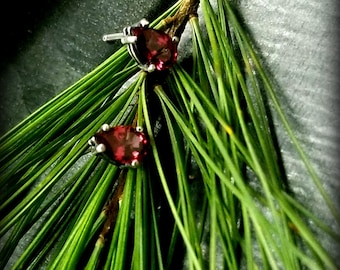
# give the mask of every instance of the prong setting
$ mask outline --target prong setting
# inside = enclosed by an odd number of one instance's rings
[[[95,137],[90,137],[92,138],[88,140],[88,144],[93,147],[97,145],[97,143],[95,139]]]
[[[131,166],[133,167],[137,167],[139,164],[140,163],[136,160],[134,160],[133,162],[132,160]]]
[[[144,18],[140,20],[139,25],[142,27],[148,27],[149,25],[149,21],[146,19]]]
[[[120,39],[122,44],[126,44],[130,55],[137,63],[138,66],[143,70],[150,73],[156,70],[161,71],[170,68],[175,62],[177,58],[177,45],[179,42],[178,36],[172,37],[163,31],[155,29],[149,28],[149,21],[143,18],[136,25],[125,27],[121,33],[108,34],[103,36],[103,41],[111,41]]]
[[[110,126],[108,124],[104,124],[101,126],[101,130],[105,132],[110,130]]]
[[[104,153],[106,150],[106,146],[103,144],[98,144],[95,148],[96,152],[99,153]]]
[[[179,43],[179,37],[175,36],[173,38],[172,36],[172,41],[175,43]]]
[[[143,132],[143,128],[140,126],[136,126],[135,130],[138,132]]]
[[[156,70],[156,66],[153,64],[151,64],[147,66],[147,71],[150,73]]]
[[[148,138],[143,132],[143,128],[140,126],[135,127],[131,126],[127,126],[121,125],[112,127],[107,124],[103,124],[99,130],[92,138],[87,141],[90,146],[93,154],[99,155],[108,160],[112,163],[118,166],[123,167],[135,167],[139,165],[147,153]]]

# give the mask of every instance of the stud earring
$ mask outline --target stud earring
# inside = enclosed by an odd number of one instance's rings
[[[150,28],[149,27],[149,23],[146,19],[142,19],[136,26],[125,27],[122,33],[107,34],[103,36],[103,41],[107,42],[120,39],[122,43],[127,45],[129,53],[141,69],[148,72],[159,71],[165,70],[169,68],[176,62],[178,53],[177,52],[177,45],[180,40],[176,37],[171,37],[166,33],[162,31]]]
[[[148,140],[141,127],[123,126],[123,125],[111,127],[107,124],[103,124],[101,128],[88,142],[92,149],[95,154],[101,155],[108,159],[111,162],[119,166],[124,167],[135,167],[140,164],[147,153]]]

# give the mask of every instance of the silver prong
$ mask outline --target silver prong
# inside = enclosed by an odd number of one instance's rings
[[[143,128],[140,126],[136,126],[136,128],[135,128],[137,132],[143,132]]]
[[[146,19],[144,18],[140,20],[139,24],[143,27],[147,27],[149,25],[149,21]]]
[[[107,124],[103,124],[101,127],[101,130],[104,131],[104,132],[109,130],[110,128],[111,127]]]
[[[137,39],[137,37],[135,36],[124,36],[121,40],[122,44],[132,44],[136,43]]]
[[[154,71],[155,71],[156,67],[154,64],[149,64],[151,65],[147,66],[147,71],[150,73]]]
[[[95,146],[97,143],[95,139],[95,137],[90,137],[92,138],[88,140],[88,144],[91,146]]]
[[[139,162],[137,160],[133,160],[131,163],[131,166],[135,167],[139,165]]]
[[[112,34],[107,34],[103,35],[102,40],[106,42],[120,39],[122,39],[126,36],[122,33],[114,33]]]
[[[179,43],[179,37],[175,36],[173,38],[172,36],[172,41],[175,43]]]
[[[95,149],[97,153],[102,153],[106,151],[106,146],[103,144],[98,144]]]

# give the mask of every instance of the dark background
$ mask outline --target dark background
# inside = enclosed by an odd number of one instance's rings
[[[154,19],[161,12],[165,11],[174,1],[159,1],[155,0],[143,1],[126,0],[122,1],[68,0],[54,0],[42,1],[13,1],[2,5],[0,13],[1,20],[0,24],[2,45],[0,64],[0,89],[1,93],[0,112],[0,135],[6,131],[45,102],[89,72],[108,57],[120,46],[120,41],[109,45],[101,40],[103,33],[121,32],[124,27],[135,23],[144,17],[150,20]]]

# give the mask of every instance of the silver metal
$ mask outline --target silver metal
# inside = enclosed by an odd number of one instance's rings
[[[148,64],[146,71],[150,72],[148,73],[155,71],[156,67],[154,64],[150,64],[149,66]]]
[[[107,34],[103,35],[102,40],[106,42],[117,40],[122,40],[120,41],[124,44],[132,44],[136,42],[137,41],[137,37],[133,36],[130,35],[130,27],[125,27],[122,33],[117,33]],[[144,18],[142,19],[141,19],[137,25],[143,27],[148,27],[149,23],[149,21]]]
[[[137,41],[137,37],[135,36],[128,36],[123,33],[116,33],[112,34],[109,34],[103,35],[102,39],[103,41],[108,42],[115,40],[119,40],[120,39],[122,44],[133,44]]]
[[[143,132],[143,128],[140,126],[136,126],[136,128],[135,128],[137,132]]]
[[[91,146],[93,146],[93,147],[97,145],[97,143],[95,139],[95,137],[90,137],[92,138],[88,140],[88,144]]]
[[[96,140],[95,135],[88,140],[88,144],[91,146],[92,150],[93,153],[96,154],[102,153],[106,151],[106,147],[105,145],[101,143],[99,144]],[[103,124],[100,129],[100,130],[104,132],[109,131],[110,127],[108,124]]]
[[[179,37],[175,36],[172,38],[172,41],[175,43],[179,43],[179,39],[180,41]]]
[[[106,42],[117,40],[121,40],[121,43],[127,45],[130,56],[135,60],[140,68],[145,71],[150,73],[156,70],[156,66],[153,64],[146,64],[141,62],[138,55],[137,56],[135,45],[137,41],[137,37],[133,35],[132,34],[131,28],[136,27],[134,26],[148,28],[149,24],[149,21],[144,18],[138,22],[138,23],[133,26],[129,26],[124,28],[122,32],[123,33],[119,33],[107,34],[103,35],[102,40]],[[176,43],[177,42],[179,41],[178,37],[174,37],[173,39]]]
[[[106,41],[111,41],[121,39],[125,37],[126,36],[122,33],[115,33],[113,34],[107,34],[103,35],[102,40],[108,42]]]
[[[104,124],[101,126],[101,130],[105,132],[108,131],[109,131],[110,127],[108,124]]]
[[[95,148],[96,152],[98,153],[102,153],[106,151],[106,146],[103,144],[98,144]]]
[[[137,39],[137,37],[135,36],[125,36],[125,37],[121,39],[121,43],[124,44],[132,44],[136,43]]]
[[[148,27],[149,23],[149,21],[144,18],[140,20],[139,25],[143,27]]]
[[[131,166],[134,167],[138,166],[139,164],[140,163],[136,160],[134,160],[133,162],[132,160]]]

